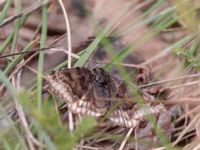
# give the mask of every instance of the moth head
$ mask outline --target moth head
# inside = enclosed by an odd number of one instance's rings
[[[110,77],[108,73],[102,68],[95,68],[92,70],[93,76],[94,74],[94,79],[97,83],[104,84],[108,83],[110,79]]]

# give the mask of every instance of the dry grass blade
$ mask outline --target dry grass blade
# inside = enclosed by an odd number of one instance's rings
[[[130,128],[124,139],[121,144],[119,148],[119,150],[123,150],[125,145],[127,141],[134,129],[135,128]]]
[[[29,147],[31,150],[35,150],[35,148],[34,143],[36,146],[43,147],[45,146],[37,140],[33,135],[29,128],[28,121],[27,123],[26,117],[25,115],[22,107],[18,102],[17,98],[14,98],[15,106],[17,112],[22,125],[24,130],[26,134],[27,139],[29,146]],[[16,80],[13,75],[12,80],[12,82],[14,86],[15,86],[18,91],[21,89],[19,89],[20,87],[20,81],[21,71],[19,71],[17,75],[17,76]]]
[[[199,72],[198,74],[194,74],[188,75],[177,77],[170,79],[159,81],[144,85],[140,86],[140,88],[144,88],[157,85],[159,84],[163,84],[164,83],[176,81],[181,80],[185,80],[186,79],[200,77],[200,76]]]
[[[72,55],[72,51],[71,38],[71,32],[69,18],[68,16],[62,0],[58,0],[64,15],[65,21],[67,32],[67,42],[68,46],[67,44],[68,50],[68,68],[71,68],[72,58],[71,60]],[[74,130],[73,117],[72,113],[69,111],[68,115],[69,119],[69,127],[71,131]]]
[[[196,121],[200,119],[200,114],[196,114],[198,115],[194,116],[194,118],[192,118],[191,123],[190,121],[189,126],[188,124],[186,128],[185,126],[185,128],[180,134],[176,140],[177,141],[173,142],[173,145],[176,145],[179,141],[180,143],[181,138],[187,133],[189,129],[193,127],[195,125]]]
[[[2,55],[1,54],[0,59],[3,58],[7,58],[12,56],[25,54],[37,52],[42,51],[51,50],[51,48],[53,52],[54,49],[52,49],[56,47],[47,47],[45,48],[40,48],[27,51],[22,52],[24,51],[20,52],[18,52],[10,54]]]

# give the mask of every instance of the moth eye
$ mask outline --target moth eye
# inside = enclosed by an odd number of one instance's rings
[[[101,82],[101,79],[99,75],[95,75],[94,78],[95,81],[100,82]]]

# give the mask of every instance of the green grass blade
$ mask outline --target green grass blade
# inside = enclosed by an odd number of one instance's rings
[[[13,39],[12,43],[11,52],[14,53],[16,49],[17,41],[19,35],[18,35],[21,25],[20,21],[21,23],[21,19],[22,18],[16,20],[16,22],[14,32],[13,38],[12,41]],[[17,8],[16,13],[19,13],[21,11],[22,7],[22,2],[23,1],[19,0],[17,6],[16,10]]]
[[[41,109],[42,107],[42,77],[41,75],[43,71],[44,57],[44,52],[42,51],[40,51],[39,55],[38,66],[37,83],[37,97],[38,105],[38,109]],[[47,35],[47,26],[48,12],[47,7],[45,4],[42,8],[42,31],[40,43],[40,48],[44,48],[45,46]]]
[[[0,45],[0,53],[3,53],[5,49],[9,44],[12,40],[14,33],[15,32],[11,32],[4,42]]]
[[[6,4],[5,4],[3,9],[0,15],[0,25],[4,19],[7,15],[8,14],[8,10],[12,3],[12,0],[6,0]]]

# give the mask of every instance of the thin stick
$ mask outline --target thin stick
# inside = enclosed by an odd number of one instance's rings
[[[63,12],[63,13],[65,20],[66,27],[67,31],[67,36],[68,50],[68,68],[71,68],[71,55],[72,51],[71,38],[71,31],[69,22],[69,18],[67,14],[66,10],[62,1],[63,0],[58,0],[60,5]]]
[[[173,86],[167,87],[165,88],[168,89],[173,89],[182,88],[193,85],[198,84],[200,83],[200,80],[195,81],[186,83]]]
[[[62,0],[58,0],[58,1],[60,5],[64,15],[65,21],[67,31],[67,35],[68,51],[68,68],[71,68],[71,57],[72,53],[71,38],[71,33],[69,21],[69,17],[68,16]],[[68,115],[69,119],[69,129],[72,131],[74,129],[73,120],[72,112],[69,111]]]
[[[186,134],[190,127],[192,127],[200,117],[200,114],[197,114],[191,121],[187,127],[185,127],[185,129],[181,132],[179,136],[176,140],[177,141],[173,142],[172,146],[173,144],[173,146],[177,144],[185,134]]]
[[[71,52],[71,53],[67,50],[66,50],[63,48],[51,48],[50,51],[61,51],[65,52],[69,57],[70,53],[72,58],[73,57],[77,59],[79,59],[81,57],[77,55],[76,54]]]
[[[126,136],[121,144],[119,148],[119,150],[123,150],[125,145],[127,141],[134,129],[135,128],[130,128]]]
[[[197,74],[187,75],[179,77],[177,77],[170,79],[159,81],[147,84],[139,86],[139,88],[144,88],[156,85],[165,83],[169,82],[173,82],[174,81],[187,79],[191,78],[200,77],[200,73]]]
[[[13,54],[2,55],[1,54],[0,59],[2,58],[9,57],[17,55],[30,53],[35,52],[48,50],[52,48],[56,48],[54,47],[56,46],[52,47],[40,48],[27,51],[21,52],[11,53]]]
[[[65,48],[55,47],[48,47],[44,48],[40,48],[27,51],[22,52],[18,52],[5,55],[0,55],[0,60],[2,58],[9,57],[17,55],[26,54],[34,52],[44,51],[48,50],[49,51],[61,51],[69,55],[70,52],[64,49]],[[73,53],[71,53],[71,56],[77,59],[79,59],[79,56]]]
[[[36,74],[38,74],[38,71],[31,67],[27,65],[23,65],[26,67],[31,71]],[[40,74],[41,77],[45,79],[46,79],[46,76],[42,74]]]
[[[27,121],[22,107],[18,102],[17,98],[14,98],[15,105],[16,109],[17,112],[22,125],[27,137],[27,140],[29,144],[29,146],[31,150],[35,150],[34,146],[33,146],[32,142],[36,145],[42,147],[43,147],[45,146],[36,139],[35,138],[29,129]],[[18,83],[17,83],[16,87],[19,91],[20,85],[20,80],[17,79]],[[15,79],[13,75],[12,80],[13,85],[15,85]],[[18,73],[17,77],[19,78],[20,76]]]
[[[107,61],[94,61],[100,64],[108,64],[119,65],[127,67],[139,69],[142,68],[149,70],[148,67],[145,66],[141,64],[133,64],[123,63],[119,63]]]
[[[160,104],[160,103],[172,105],[170,104],[193,104],[197,105],[195,104],[200,104],[200,96],[199,98],[197,97],[198,98],[188,97],[184,97],[186,98],[177,99],[163,100],[165,99],[159,100],[155,100],[145,99],[146,104],[147,103]],[[124,102],[128,104],[132,104],[138,102],[133,98],[123,98],[125,99],[121,98],[98,98],[98,100],[108,101],[117,102]]]
[[[19,121],[20,120],[24,130],[25,130],[27,142],[29,146],[30,150],[35,150],[33,142],[32,142],[30,137],[26,130],[27,130],[26,128],[28,127],[28,123],[26,122],[25,115],[23,111],[23,110],[22,106],[18,103],[18,101],[16,97],[14,99],[16,111],[17,111],[19,117]],[[16,88],[17,91],[21,90],[20,89],[21,73],[23,71],[21,70],[20,69],[16,76],[16,81],[14,75],[12,78],[12,83]],[[23,63],[23,60],[20,62]]]

